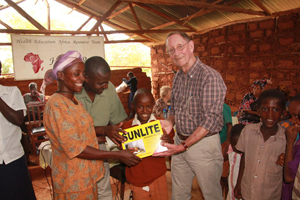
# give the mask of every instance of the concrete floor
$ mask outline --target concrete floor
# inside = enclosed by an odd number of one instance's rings
[[[32,178],[32,181],[36,196],[37,200],[51,200],[51,195],[52,191],[51,182],[50,170],[45,170],[38,166],[29,166],[29,170]],[[113,195],[113,200],[117,200],[121,199],[117,192],[120,191],[120,187],[121,189],[120,183],[117,179],[111,178],[111,183]],[[196,178],[193,183],[192,192],[192,200],[202,200],[204,199],[202,195],[199,187],[197,183]],[[169,199],[171,199],[171,172],[169,171],[168,170],[166,174],[167,178],[168,187],[169,195]],[[130,196],[130,192],[131,192],[127,183],[125,185],[125,189],[124,200],[128,200]]]

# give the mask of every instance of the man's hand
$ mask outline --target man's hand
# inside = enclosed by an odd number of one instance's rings
[[[161,157],[170,156],[181,152],[185,150],[185,149],[182,144],[178,145],[177,145],[166,143],[162,141],[161,144],[163,146],[168,148],[168,150],[163,152],[153,154],[154,157]]]
[[[118,151],[119,155],[117,156],[119,156],[119,160],[127,166],[130,167],[135,165],[139,163],[142,159],[138,157],[133,153],[134,151],[135,150],[131,150],[128,149],[124,150]]]
[[[128,134],[121,128],[123,124],[123,122],[120,123],[115,125],[106,126],[104,129],[104,131],[105,135],[109,137],[112,141],[120,147],[121,147],[121,143],[125,142],[126,140],[127,139],[123,137],[123,136],[119,134],[119,132],[123,132],[121,133]]]

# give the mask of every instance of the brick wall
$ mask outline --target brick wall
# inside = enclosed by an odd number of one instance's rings
[[[146,76],[146,73],[142,72],[141,68],[133,68],[135,69],[114,70],[112,70],[111,82],[117,87],[122,82],[122,78],[127,78],[127,72],[132,71],[137,78],[138,80],[138,88],[144,88],[151,89],[151,82],[150,78]],[[33,80],[15,81],[13,77],[7,77],[9,78],[1,77],[0,80],[0,84],[6,86],[17,86],[20,90],[22,94],[29,92],[29,90],[28,86],[30,82],[35,82],[39,85],[37,86],[40,87],[42,83],[42,79]],[[128,115],[129,112],[128,105],[128,99],[130,91],[129,90],[118,94],[120,95],[119,96],[119,97]],[[46,87],[46,92],[45,90],[46,95],[52,95],[57,89],[57,83],[56,81]]]
[[[273,83],[271,87],[275,88],[279,85],[286,85],[289,89],[296,88],[300,91],[299,76],[300,78],[300,62],[299,58],[300,48],[300,13],[295,13],[290,15],[278,17],[270,20],[232,25],[208,32],[204,34],[196,34],[191,36],[195,44],[195,55],[199,56],[200,60],[220,72],[228,88],[226,97],[226,101],[231,107],[232,111],[236,111],[244,95],[251,91],[251,85],[253,81],[264,77],[271,78]],[[155,98],[159,98],[159,88],[163,85],[172,85],[173,74],[163,67],[160,63],[164,64],[173,70],[177,70],[169,56],[165,52],[165,45],[153,46],[151,50],[152,79],[153,91]]]

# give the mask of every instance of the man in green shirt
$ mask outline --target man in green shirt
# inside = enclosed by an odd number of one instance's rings
[[[111,74],[110,68],[108,64],[102,57],[95,56],[90,58],[85,62],[86,74],[86,81],[83,90],[79,93],[75,94],[75,96],[82,104],[85,109],[90,113],[93,118],[96,132],[98,138],[99,146],[99,150],[106,150],[105,140],[105,136],[107,136],[115,143],[120,146],[124,139],[119,133],[124,131],[121,129],[123,122],[127,117],[127,115],[119,98],[115,90],[115,86],[110,82]],[[105,200],[112,200],[112,193],[111,189],[110,182],[109,164],[107,160],[104,160],[105,170],[106,171],[104,177],[97,183],[98,193],[98,199]],[[131,157],[135,157],[133,153]]]

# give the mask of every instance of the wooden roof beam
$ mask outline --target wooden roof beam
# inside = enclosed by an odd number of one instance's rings
[[[135,3],[136,4],[140,3],[147,4],[152,4],[171,5],[178,5],[191,6],[201,8],[214,9],[223,11],[227,12],[242,13],[252,15],[266,16],[265,12],[259,11],[255,11],[250,9],[246,9],[228,6],[218,5],[216,5],[208,3],[191,1],[173,0],[172,1],[168,0],[119,0],[119,1]]]
[[[39,30],[19,29],[0,29],[0,33],[7,33],[26,34],[89,34],[90,36],[91,32],[89,31],[80,31],[60,30]],[[176,31],[191,32],[195,32],[188,29],[164,29],[160,30],[122,30],[106,31],[102,31],[98,33],[101,34],[121,34],[119,33],[127,34],[131,34],[152,33],[166,33]],[[93,33],[91,34],[97,34],[95,33],[97,32]]]
[[[104,23],[110,24],[111,26],[116,27],[117,27],[122,30],[130,30],[125,28],[121,26],[119,26],[119,25],[114,23],[107,20],[108,21],[104,21]],[[157,42],[151,38],[148,37],[142,34],[139,34],[135,33],[135,35],[139,36],[152,42]]]
[[[172,21],[164,24],[162,24],[160,25],[152,28],[149,30],[155,30],[164,28],[168,26],[170,26],[176,24],[176,22]]]
[[[77,6],[79,6],[85,2],[87,0],[81,0],[78,4],[77,2]],[[67,14],[71,14],[75,9],[76,11],[76,7],[71,8],[73,9]]]
[[[137,26],[139,30],[142,30],[142,27],[140,23],[136,13],[131,3],[128,3],[129,6],[133,16],[136,22]]]
[[[181,21],[185,21],[182,23],[185,24],[192,19],[196,17],[204,15],[211,12],[216,11],[212,9],[201,9],[201,10],[194,14],[183,18],[178,19]],[[163,24],[160,25],[152,28],[149,30],[155,30],[163,28],[176,24],[174,21],[173,21]],[[237,0],[233,1],[227,4],[227,5],[231,5],[239,1],[242,1],[240,0]],[[215,2],[212,4],[216,4],[223,1],[224,0],[219,0]]]
[[[122,13],[130,9],[129,5],[120,10],[116,12],[115,12],[106,18],[108,19],[108,20],[113,18]],[[135,6],[134,3],[133,6]]]
[[[115,8],[122,2],[118,1],[113,5],[112,6],[105,14],[100,17],[100,18],[93,27],[90,31],[91,32],[93,32],[105,19],[106,21],[106,19],[115,9]]]
[[[202,16],[211,12],[215,11],[217,9],[201,9],[200,11],[194,14],[180,19],[180,20],[184,20],[185,21],[184,24],[196,17]],[[226,4],[228,6],[232,5],[242,0],[234,0]],[[221,2],[224,0],[219,0],[214,2],[211,4],[216,4]]]
[[[77,30],[75,31],[81,31],[81,29],[92,19],[97,17],[94,16],[90,16]],[[73,37],[75,34],[72,34]]]
[[[135,3],[135,4],[144,9],[154,13],[162,17],[174,22],[183,26],[190,29],[191,30],[195,32],[197,31],[196,29],[188,25],[183,25],[183,22],[180,21],[171,17],[156,10],[146,5],[139,3]]]
[[[45,2],[47,10],[47,24],[48,28],[47,26],[48,30],[51,30],[51,26],[50,11],[50,6],[48,2],[48,0],[45,0]]]
[[[75,4],[69,2],[65,0],[60,0],[63,1],[65,4],[76,7],[76,9],[86,14],[87,15],[89,15],[97,20],[101,19],[99,18],[101,17],[95,16],[95,14],[83,8],[78,6]],[[107,24],[113,27],[116,27],[122,30],[130,30],[119,25],[109,21],[110,20],[105,20],[103,23]],[[134,33],[135,34],[141,37],[151,41],[154,42],[158,42],[154,40],[153,39],[143,35],[142,34]]]
[[[11,27],[7,24],[1,20],[0,19],[0,24],[7,28],[8,29],[14,29]]]
[[[181,19],[179,20],[185,20],[184,24],[191,20],[192,19],[196,17],[201,16],[203,12],[209,10],[207,9],[202,9],[200,10],[196,13],[194,14]],[[214,2],[211,4],[216,4],[223,1],[224,0],[219,0]],[[210,9],[209,9],[211,11],[215,11]]]
[[[11,7],[10,5],[2,6],[4,5],[0,6],[0,11],[5,9]],[[14,2],[17,4],[24,2],[26,0],[20,0],[18,1]]]
[[[182,23],[185,24],[189,21],[194,18],[205,14],[211,12],[215,10],[205,9],[201,9],[201,10],[194,14],[183,18],[178,19],[181,21],[186,21],[184,22]],[[170,22],[163,24],[160,25],[152,28],[149,30],[154,30],[163,28],[169,26],[176,24],[174,23],[176,22],[171,21],[173,22]],[[216,4],[223,1],[224,0],[219,0],[215,2],[212,4]],[[237,0],[239,1],[241,0]]]
[[[105,41],[109,41],[108,36],[107,38],[107,34],[103,34],[103,35],[105,39]],[[104,29],[101,23],[99,26],[102,32],[104,32]]]
[[[15,3],[13,1],[9,0],[5,0],[7,3],[8,4],[13,8],[20,14],[25,18],[33,25],[38,29],[41,30],[46,30],[46,28],[45,28],[38,22],[29,15],[21,8]]]
[[[262,4],[261,0],[250,0],[254,3],[261,9],[266,13],[268,14],[266,15],[272,15],[272,13]]]

